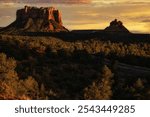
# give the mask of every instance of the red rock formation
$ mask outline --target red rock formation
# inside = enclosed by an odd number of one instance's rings
[[[110,21],[110,26],[106,27],[105,30],[105,31],[110,32],[116,32],[129,33],[129,31],[124,25],[123,27],[123,23],[121,21],[117,21],[117,19],[113,20],[111,23]]]
[[[62,19],[60,11],[56,9],[53,7],[43,7],[39,8],[26,6],[22,9],[17,10],[16,17],[16,21],[15,21],[10,25],[8,26],[7,30],[12,30],[12,29],[16,31],[27,32],[62,32],[60,31],[68,32],[68,31],[62,24]]]
[[[61,13],[53,7],[49,7],[45,8],[42,7],[40,8],[25,6],[24,9],[21,9],[17,11],[17,20],[21,20],[22,18],[22,20],[30,18],[35,18],[33,19],[38,18],[42,18],[46,20],[51,20],[51,19],[55,21],[61,25],[62,25],[62,22]]]

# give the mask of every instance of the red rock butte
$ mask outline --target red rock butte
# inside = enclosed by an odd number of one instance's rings
[[[16,33],[33,32],[68,32],[68,29],[67,29],[63,26],[62,19],[60,11],[56,9],[53,7],[43,7],[39,8],[35,7],[26,6],[22,9],[17,10],[16,15],[16,20],[8,26],[3,29],[3,32],[12,33]]]
[[[42,19],[49,20],[53,20],[57,22],[58,24],[62,25],[62,19],[60,11],[56,9],[53,7],[43,7],[39,8],[27,6],[25,6],[24,9],[17,10],[17,20],[24,20],[29,18],[36,19],[40,18]]]
[[[105,31],[110,32],[118,32],[125,33],[129,33],[129,30],[124,26],[122,22],[117,20],[116,18],[115,21],[114,19],[111,23],[110,21],[110,25],[104,29]]]

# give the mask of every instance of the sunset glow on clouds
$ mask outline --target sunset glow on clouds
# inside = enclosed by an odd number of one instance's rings
[[[52,0],[43,0],[46,1],[50,1],[50,3],[37,4],[33,3],[26,3],[29,5],[41,7],[42,6],[54,6],[58,8],[62,13],[64,26],[68,28],[69,29],[102,29],[108,26],[110,21],[111,21],[116,18],[122,21],[127,28],[131,31],[136,32],[141,32],[150,33],[150,7],[149,9],[150,4],[150,0],[99,0],[56,0],[57,2],[53,3]],[[26,0],[18,0],[20,3],[14,3],[13,5],[12,1],[17,1],[17,0],[0,0],[0,2],[3,2],[3,4],[0,4],[0,26],[5,26],[9,24],[14,20],[15,20],[15,13],[18,8],[22,8],[26,4],[24,4],[20,2],[23,1],[28,1]],[[5,4],[5,2],[3,1],[11,1],[11,4]],[[35,0],[37,1],[42,1],[40,0]],[[30,0],[33,1],[35,1],[34,0]]]
[[[93,0],[0,0],[0,2],[11,3],[89,3]]]

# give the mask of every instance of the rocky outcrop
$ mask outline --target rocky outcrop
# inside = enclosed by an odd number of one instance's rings
[[[117,20],[116,18],[115,20],[113,20],[110,24],[110,26],[106,27],[104,30],[108,32],[118,32],[125,33],[129,33],[129,30],[124,26],[122,22]]]
[[[60,11],[56,9],[53,7],[43,7],[39,8],[35,7],[26,6],[22,9],[17,10],[16,17],[16,21],[14,22],[6,28],[8,30],[12,32],[14,31],[25,32],[68,32],[68,30],[63,26],[62,19]]]
[[[33,19],[38,19],[51,20],[55,21],[60,25],[62,25],[62,22],[61,13],[53,7],[43,8],[44,7],[39,8],[26,6],[24,7],[26,8],[18,10],[17,13],[17,20],[26,20],[30,18]]]

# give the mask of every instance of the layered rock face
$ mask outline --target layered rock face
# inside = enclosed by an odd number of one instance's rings
[[[129,30],[124,26],[122,22],[117,20],[116,18],[115,20],[114,20],[109,24],[111,25],[107,27],[106,26],[105,31],[110,32],[118,32],[125,33],[129,33]]]
[[[11,32],[15,31],[26,32],[68,32],[68,31],[62,24],[62,19],[60,11],[56,9],[53,7],[43,7],[39,8],[26,6],[22,9],[17,10],[16,17],[16,21],[12,23],[12,24],[8,26],[7,30],[11,30]]]
[[[17,20],[21,21],[19,20],[23,20],[22,21],[29,19],[29,18],[34,19],[38,19],[51,20],[55,21],[60,25],[62,25],[62,22],[61,13],[53,7],[49,7],[45,8],[41,7],[42,8],[31,7],[25,6],[25,8],[23,9],[18,10],[17,13]]]

